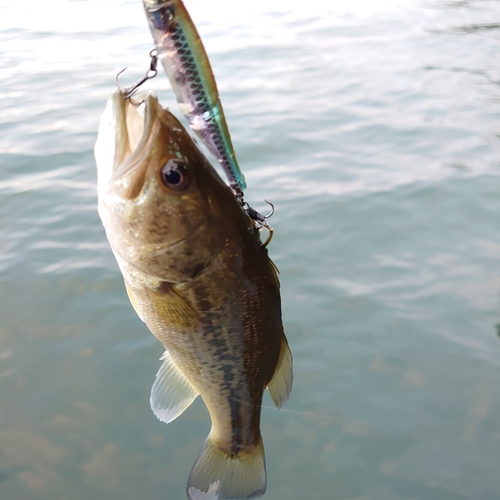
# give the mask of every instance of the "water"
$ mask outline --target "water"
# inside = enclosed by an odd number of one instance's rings
[[[340,2],[271,0],[251,2],[186,0],[212,61],[235,147],[249,186],[247,198],[258,210],[267,210],[263,198],[271,200],[277,209],[272,221],[276,231],[269,252],[281,270],[284,322],[295,360],[295,386],[284,411],[275,411],[267,395],[262,427],[266,449],[269,485],[265,499],[448,500],[492,500],[500,498],[500,340],[496,332],[500,321],[500,158],[500,2],[494,1],[385,0]],[[163,349],[132,311],[96,211],[94,145],[98,123],[117,72],[127,65],[123,85],[131,84],[147,70],[152,42],[139,0],[67,0],[11,2],[0,2],[0,235],[0,496],[1,500],[182,499],[189,470],[209,429],[209,416],[200,400],[168,427],[155,419],[147,400]],[[176,114],[180,115],[164,75],[149,84]]]

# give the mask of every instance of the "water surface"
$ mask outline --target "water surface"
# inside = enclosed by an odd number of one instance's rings
[[[212,60],[233,141],[249,186],[247,201],[265,211],[264,197],[276,204],[275,233],[269,252],[281,271],[284,324],[295,360],[295,386],[285,410],[275,411],[267,395],[262,424],[268,467],[268,500],[336,499],[375,500],[492,500],[500,498],[500,338],[500,223],[500,3],[496,1],[380,0],[343,2],[264,0],[249,2],[185,0]],[[0,498],[8,500],[183,499],[188,473],[209,429],[209,416],[200,400],[168,427],[156,420],[149,407],[149,393],[163,350],[129,306],[121,277],[97,215],[93,150],[100,115],[114,86],[114,74],[127,65],[123,84],[132,83],[147,70],[151,39],[139,0],[55,0],[44,2],[0,2],[0,488]],[[178,117],[179,113],[165,76],[148,83]]]

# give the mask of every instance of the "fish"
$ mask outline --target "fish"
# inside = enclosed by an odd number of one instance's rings
[[[211,430],[190,473],[186,492],[188,498],[246,499],[261,497],[266,489],[265,459],[260,424],[263,392],[267,388],[278,409],[289,397],[293,378],[292,355],[283,329],[278,272],[259,236],[259,229],[175,116],[162,106],[153,92],[127,99],[123,91],[117,89],[110,98],[101,119],[95,150],[97,172],[98,210],[110,245],[123,276],[129,299],[138,316],[165,348],[161,365],[151,389],[151,408],[159,420],[169,423],[183,413],[200,394],[211,417]]]
[[[213,72],[206,52],[197,30],[186,8],[181,0],[143,0],[143,5],[156,48],[158,59],[162,64],[171,84],[179,106],[188,121],[190,127],[202,141],[210,152],[217,160],[224,171],[235,194],[242,200],[246,184],[245,179],[238,164],[222,106]]]

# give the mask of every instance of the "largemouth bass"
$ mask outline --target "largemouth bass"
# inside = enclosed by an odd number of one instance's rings
[[[195,26],[181,0],[142,0],[152,35],[156,45],[157,55],[166,72],[181,110],[187,118],[191,128],[200,138],[217,160],[225,172],[233,191],[242,199],[246,183],[237,161],[224,114],[215,80],[208,57]]]
[[[266,489],[265,459],[260,429],[261,404],[266,386],[278,408],[288,399],[292,384],[292,358],[283,329],[277,271],[260,239],[257,227],[175,117],[161,106],[153,93],[146,94],[140,107],[117,90],[112,96],[102,117],[95,150],[98,175],[98,209],[110,244],[123,275],[127,292],[135,311],[165,348],[162,365],[151,390],[151,406],[157,417],[164,422],[174,421],[200,394],[208,409],[212,422],[211,430],[191,471],[188,482],[188,498],[242,499],[260,497]]]

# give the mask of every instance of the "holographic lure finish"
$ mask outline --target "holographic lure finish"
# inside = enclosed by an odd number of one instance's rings
[[[195,26],[181,0],[142,0],[153,38],[156,44],[157,56],[166,71],[181,110],[186,117],[192,130],[197,134],[225,171],[232,189],[239,198],[243,200],[243,191],[246,187],[245,179],[238,165],[220,100],[214,76],[205,50]]]

